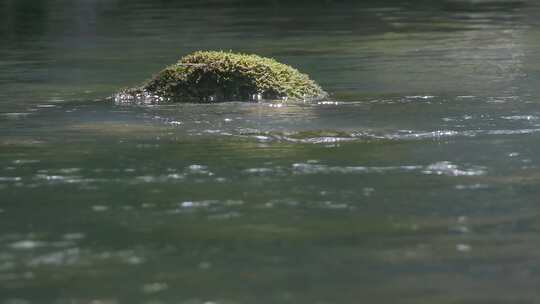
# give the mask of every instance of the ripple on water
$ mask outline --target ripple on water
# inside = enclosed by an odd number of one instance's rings
[[[465,168],[459,166],[448,161],[441,161],[425,166],[416,165],[394,166],[330,166],[322,164],[302,163],[296,163],[292,165],[292,171],[296,174],[350,174],[381,173],[389,172],[393,171],[398,172],[404,172],[419,171],[424,174],[455,176],[475,176],[485,174],[485,168],[476,166]]]
[[[76,232],[72,233],[67,233],[62,236],[63,238],[63,239],[72,241],[76,240],[80,240],[84,238],[85,238],[85,234]]]
[[[93,183],[100,181],[100,180],[92,178],[87,178],[83,176],[77,175],[67,175],[47,174],[39,173],[34,176],[34,180],[39,181],[44,181],[49,184],[53,185],[58,184],[85,184],[85,185]],[[63,173],[74,173],[80,170],[77,168],[72,168],[70,169],[61,169],[60,172]]]
[[[427,95],[418,95],[414,96],[408,96],[404,97],[407,99],[411,99],[415,100],[413,99],[422,100],[426,100],[435,98],[437,96]]]
[[[0,113],[0,116],[5,117],[9,119],[20,119],[25,118],[33,113],[25,112],[12,112],[10,113]]]
[[[31,159],[16,159],[18,160],[14,160],[11,162],[15,165],[21,165],[30,164],[39,163],[40,161],[41,160]]]
[[[300,174],[334,173],[348,174],[355,173],[382,173],[390,171],[402,171],[404,172],[418,170],[424,167],[420,166],[413,165],[401,166],[330,166],[322,164],[304,163],[294,163],[292,166],[293,173]]]
[[[533,115],[515,115],[513,116],[504,116],[501,118],[508,120],[526,120],[524,121],[538,120],[538,117]]]
[[[148,294],[152,294],[160,292],[168,289],[169,287],[167,283],[161,282],[154,282],[152,283],[144,284],[141,289],[142,289],[143,293]]]
[[[182,173],[174,172],[175,170],[170,169],[166,170],[171,173],[159,175],[144,175],[135,177],[135,183],[141,182],[146,183],[154,183],[173,182],[177,182],[185,180],[188,176],[203,176],[214,177],[216,182],[222,182],[226,180],[225,178],[215,176],[215,173],[211,172],[206,165],[193,164],[185,168]]]
[[[2,302],[2,304],[30,304],[31,302],[25,299],[21,298],[9,298]]]
[[[247,174],[258,175],[267,175],[276,172],[276,169],[270,168],[260,167],[262,168],[249,168],[242,171]]]
[[[248,129],[241,129],[232,135],[244,138],[251,138],[263,143],[274,142],[282,142],[306,144],[327,144],[347,142],[367,142],[377,140],[406,141],[417,140],[439,140],[444,138],[457,137],[471,137],[501,135],[514,135],[531,134],[540,132],[540,128],[519,128],[515,129],[474,129],[456,130],[448,129],[428,131],[412,130],[379,131],[375,130],[343,131],[315,130],[311,131],[284,132],[276,131],[263,131]],[[534,116],[515,116],[507,119],[516,120],[523,120],[532,121],[538,119]],[[441,119],[446,122],[461,121],[470,119],[468,115],[461,118],[455,118],[447,117]],[[220,135],[227,136],[230,134],[224,133]],[[460,128],[463,126],[455,126]]]
[[[204,212],[208,213],[208,219],[228,219],[240,216],[240,213],[236,211],[240,206],[244,205],[244,201],[240,200],[233,200],[231,199],[222,201],[218,200],[185,201],[174,204],[172,209],[169,209],[165,211],[168,214],[189,214],[195,212]]]
[[[44,254],[31,259],[26,264],[31,267],[48,266],[68,266],[78,264],[81,258],[81,250],[78,248],[69,248],[67,249],[53,252]]]
[[[95,205],[91,207],[94,212],[104,212],[109,210],[109,207],[104,205]]]
[[[488,189],[490,186],[487,184],[477,184],[465,185],[461,184],[455,186],[455,189],[460,190],[471,190]]]
[[[43,242],[31,240],[21,240],[10,244],[10,248],[18,250],[29,250],[44,246],[46,244]]]
[[[172,173],[170,174],[155,176],[150,175],[140,176],[135,177],[136,184],[137,182],[150,183],[154,183],[171,182],[185,179],[185,175],[183,174]]]
[[[18,182],[22,180],[22,178],[20,177],[14,177],[0,176],[0,182]]]
[[[209,175],[213,175],[213,173],[209,171],[207,166],[198,164],[194,164],[187,167],[186,171],[193,174],[200,174]]]
[[[64,233],[58,238],[46,241],[39,239],[33,234],[24,236],[15,234],[4,236],[4,239],[0,239],[0,245],[8,249],[0,253],[0,286],[2,281],[15,281],[24,279],[24,274],[33,269],[41,267],[54,267],[79,266],[93,267],[99,263],[108,263],[112,262],[121,264],[136,265],[140,264],[144,262],[144,255],[140,250],[128,249],[113,251],[95,251],[90,249],[86,249],[77,244],[86,236],[78,232]],[[17,273],[13,273],[12,270],[17,270]]]

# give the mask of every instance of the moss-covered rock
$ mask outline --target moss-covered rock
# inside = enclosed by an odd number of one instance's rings
[[[326,98],[327,93],[305,74],[301,73],[296,69],[270,58],[266,58],[255,55],[240,54],[220,51],[199,51],[184,57],[177,63],[167,67],[145,83],[139,87],[123,90],[114,96],[117,102],[210,102],[233,101],[286,100],[310,100]]]

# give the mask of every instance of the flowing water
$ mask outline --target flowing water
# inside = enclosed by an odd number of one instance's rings
[[[0,0],[0,304],[237,303],[539,303],[540,261],[540,100],[540,3],[534,0],[347,1],[133,0]],[[104,99],[120,88],[135,85],[182,56],[198,49],[224,49],[270,56],[306,72],[332,94],[330,101],[300,104],[250,103],[139,105],[116,105]]]

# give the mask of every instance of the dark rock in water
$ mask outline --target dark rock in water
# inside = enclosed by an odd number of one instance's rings
[[[296,69],[272,59],[258,56],[218,51],[199,51],[184,57],[177,63],[167,67],[141,86],[124,90],[114,96],[115,101],[119,103],[199,102],[248,101],[271,100],[294,101],[316,100],[326,98],[328,94],[318,85],[305,74],[301,73]]]

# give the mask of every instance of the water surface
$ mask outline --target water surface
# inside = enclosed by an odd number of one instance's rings
[[[0,221],[0,303],[394,303],[536,303],[540,266],[540,209],[537,204],[540,191],[540,107],[538,103],[540,73],[539,5],[534,1],[300,1],[292,4],[285,1],[126,1],[0,0]],[[186,54],[199,49],[233,50],[273,57],[308,73],[333,95],[327,102],[294,104],[263,103],[183,104],[143,106],[114,104],[103,100],[121,87],[132,86]]]

